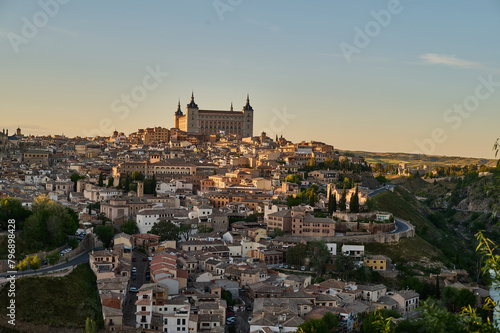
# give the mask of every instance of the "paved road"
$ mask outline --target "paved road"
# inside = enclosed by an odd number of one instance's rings
[[[135,280],[131,279],[128,287],[136,287],[138,290],[145,282],[145,275],[146,271],[149,267],[149,263],[147,259],[147,256],[142,253],[137,251],[133,251],[132,258],[136,258],[136,262],[132,261],[132,267],[136,267],[137,271],[136,278]],[[127,295],[125,301],[123,313],[123,321],[124,325],[135,327],[136,321],[135,313],[136,309],[135,303],[137,299],[137,293],[127,292]],[[143,260],[145,257],[146,261]]]
[[[237,333],[248,333],[250,330],[250,326],[248,322],[248,318],[252,316],[252,311],[239,311],[235,313],[236,317],[236,322],[235,324]],[[240,291],[239,294],[241,300],[245,303],[245,307],[250,306],[253,308],[253,305],[248,295],[248,293],[245,289],[245,291]]]
[[[396,229],[395,233],[400,233],[408,230],[409,228],[409,226],[405,223],[400,220],[399,221],[396,217],[395,220],[395,224],[397,229]]]
[[[387,185],[387,186],[379,188],[380,189],[375,190],[367,195],[369,196],[367,197],[373,197],[387,190],[389,190],[394,187],[396,186],[392,185]]]
[[[38,275],[56,270],[67,268],[84,263],[89,261],[89,252],[92,250],[88,250],[82,253],[66,262],[61,263],[53,266],[44,266],[36,271],[30,270],[15,272],[17,277],[21,276]],[[11,274],[5,273],[0,274],[0,278],[9,276]]]

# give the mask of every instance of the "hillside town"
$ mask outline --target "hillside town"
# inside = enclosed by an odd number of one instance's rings
[[[343,274],[353,269],[389,278],[398,276],[398,269],[386,255],[364,251],[367,243],[393,243],[416,236],[413,223],[391,213],[372,209],[370,199],[386,191],[394,191],[394,186],[376,180],[371,166],[361,157],[335,150],[334,146],[316,141],[294,143],[281,136],[269,137],[264,131],[257,136],[244,137],[241,126],[252,129],[252,119],[244,116],[254,111],[248,101],[239,116],[244,120],[232,120],[234,111],[198,111],[202,129],[191,129],[189,119],[178,109],[175,113],[176,128],[146,128],[127,135],[115,131],[110,137],[68,138],[62,135],[42,136],[24,135],[19,127],[13,136],[3,130],[1,138],[1,194],[3,198],[17,198],[25,209],[31,209],[45,200],[70,209],[77,217],[76,243],[72,246],[63,244],[54,266],[87,255],[90,267],[95,275],[105,330],[115,332],[141,331],[154,332],[294,332],[305,322],[331,315],[339,332],[359,331],[363,316],[380,309],[395,310],[403,319],[419,317],[420,294],[414,290],[389,287],[383,284]],[[444,285],[468,289],[477,296],[477,304],[482,306],[489,294],[487,290],[458,282],[459,269],[438,274]],[[186,115],[198,109],[193,96],[186,109]],[[112,234],[105,238],[100,230],[110,228]],[[44,251],[39,258],[47,265],[48,257]],[[9,270],[3,259],[2,272]]]

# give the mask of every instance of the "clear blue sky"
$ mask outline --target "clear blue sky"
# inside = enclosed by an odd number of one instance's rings
[[[184,108],[193,89],[197,103],[201,109],[228,109],[232,100],[236,109],[243,107],[248,92],[255,112],[254,135],[264,129],[272,135],[283,135],[290,140],[321,140],[341,149],[375,151],[413,152],[493,158],[492,145],[500,133],[500,84],[478,87],[481,99],[474,97],[481,77],[500,83],[500,1],[484,1],[401,1],[397,7],[390,1],[251,1],[247,0],[183,1],[66,0],[54,14],[43,9],[40,3],[51,3],[56,0],[26,1],[4,1],[0,2],[0,86],[2,126],[14,131],[19,125],[25,134],[64,134],[72,136],[117,130],[129,133],[140,128],[156,126],[173,127],[173,116],[179,97]],[[169,73],[157,87],[147,91],[147,95],[124,116],[113,103],[143,84],[149,67]],[[371,34],[368,45],[355,44],[356,27]],[[393,11],[387,24],[376,23],[372,12]],[[461,114],[448,109],[467,100],[472,111]],[[358,47],[348,63],[343,53],[341,45]],[[38,23],[38,30],[35,34],[26,27]]]

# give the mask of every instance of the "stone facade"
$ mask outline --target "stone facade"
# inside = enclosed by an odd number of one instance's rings
[[[241,111],[233,111],[232,103],[229,111],[209,110],[200,110],[194,100],[194,96],[192,94],[191,101],[186,108],[185,114],[181,111],[179,102],[177,111],[174,114],[174,127],[189,134],[198,134],[211,135],[223,132],[226,134],[234,134],[241,138],[253,136],[253,109],[250,105],[248,95],[246,104]]]

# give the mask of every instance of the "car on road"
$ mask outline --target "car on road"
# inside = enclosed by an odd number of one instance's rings
[[[250,323],[253,318],[250,316],[248,319],[248,323]]]
[[[301,266],[300,270],[303,271],[307,270],[306,269],[306,267],[305,266]]]
[[[136,256],[135,258],[134,256],[132,259],[133,262],[136,262],[137,260]]]
[[[231,324],[235,323],[236,317],[229,317],[226,322],[227,324]]]
[[[143,257],[142,260],[143,261],[148,261],[148,258],[147,257]]]
[[[247,306],[246,309],[246,311],[252,311],[253,310],[251,306]]]
[[[137,272],[137,268],[136,267],[132,267],[131,271],[132,273],[136,273]]]
[[[138,292],[138,289],[135,287],[130,287],[129,290],[129,292],[136,293]]]

